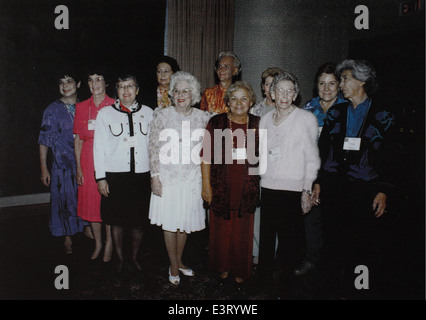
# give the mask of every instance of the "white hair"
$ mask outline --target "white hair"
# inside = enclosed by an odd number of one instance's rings
[[[175,88],[176,83],[180,81],[184,81],[187,82],[190,87],[192,97],[191,98],[191,106],[195,105],[196,104],[201,101],[201,88],[200,84],[196,78],[196,77],[191,74],[188,72],[182,71],[178,71],[171,76],[171,79],[168,93],[170,97],[173,97],[172,92]]]
[[[378,86],[376,78],[376,72],[372,66],[368,62],[364,60],[357,60],[347,59],[339,63],[336,67],[336,74],[339,79],[341,75],[344,70],[350,70],[354,78],[360,81],[365,82],[364,89],[368,96],[369,95],[375,92]]]
[[[215,63],[215,67],[217,70],[220,60],[224,57],[229,57],[233,58],[234,65],[238,70],[237,74],[239,74],[240,73],[242,68],[240,59],[239,59],[237,55],[230,51],[224,51],[219,54],[218,58]]]

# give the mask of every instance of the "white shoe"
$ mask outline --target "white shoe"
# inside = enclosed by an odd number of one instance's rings
[[[169,267],[169,282],[175,285],[179,285],[180,281],[180,279],[179,275],[175,276],[173,276],[171,275],[171,271]]]
[[[183,275],[193,277],[191,276],[195,276],[195,272],[190,268],[185,269],[179,268],[179,271],[182,272]]]

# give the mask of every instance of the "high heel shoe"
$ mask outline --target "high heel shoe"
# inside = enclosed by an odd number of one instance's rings
[[[190,268],[186,268],[186,269],[179,268],[179,271],[182,272],[183,275],[188,276],[190,277],[195,276],[195,272]]]
[[[171,271],[169,267],[169,282],[175,285],[179,285],[180,281],[180,279],[179,275],[175,276],[173,276],[171,275]]]

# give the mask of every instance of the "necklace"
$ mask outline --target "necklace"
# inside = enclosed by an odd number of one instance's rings
[[[283,122],[293,111],[296,107],[295,108],[292,104],[290,107],[283,111],[283,114],[279,117],[281,118],[277,119],[278,117],[278,113],[279,112],[275,111],[272,116],[273,123],[277,126]]]
[[[228,116],[229,123],[229,127],[231,132],[231,137],[233,148],[234,151],[237,148],[234,148],[234,137],[233,133],[232,122],[230,118],[230,116]],[[249,124],[249,118],[247,114],[246,129],[244,133],[244,139],[243,148],[246,148],[246,141],[247,135]],[[238,140],[238,135],[237,138]]]
[[[240,122],[236,122],[234,123],[241,124],[248,123],[249,119],[249,117],[247,113],[245,120],[244,118],[244,121],[246,122],[238,123]],[[228,111],[227,116],[227,117],[230,122],[232,117],[233,118],[232,114],[229,112]]]

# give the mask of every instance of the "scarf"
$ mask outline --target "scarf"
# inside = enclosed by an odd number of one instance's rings
[[[65,102],[65,107],[66,107],[68,111],[72,116],[73,118],[75,115],[75,104],[66,104]]]
[[[128,113],[134,112],[138,110],[139,104],[136,100],[133,103],[129,108],[125,107],[121,102],[120,99],[117,99],[114,103],[115,108],[121,111],[124,111]]]

